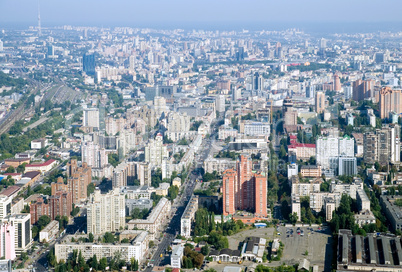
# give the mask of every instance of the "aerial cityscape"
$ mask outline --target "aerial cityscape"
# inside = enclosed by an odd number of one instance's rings
[[[116,7],[104,0],[84,17],[77,1],[59,1],[15,1],[5,0],[0,6],[0,134],[0,272],[19,271],[29,272],[108,271],[180,272],[200,270],[210,272],[383,271],[402,272],[402,173],[401,150],[402,114],[402,22],[388,23],[385,7],[363,6],[362,11],[378,12],[379,20],[365,21],[360,14],[348,25],[347,17],[364,2],[358,0],[342,15],[338,6],[317,7],[309,0],[305,1],[306,15],[332,7],[328,22],[320,12],[315,21],[281,21],[273,8],[287,8],[285,4],[274,4],[269,11],[274,21],[262,21],[263,10],[255,11],[255,21],[246,6],[244,18],[236,17],[243,7],[226,7],[227,0],[215,4],[208,0],[181,7],[183,0],[146,3],[118,0],[122,14],[116,13]],[[302,18],[297,9],[302,1],[291,0],[288,17]],[[402,10],[402,3],[395,3],[394,10],[389,10],[389,20],[395,20],[395,10]],[[97,1],[82,2],[83,10]],[[262,9],[270,6],[258,0]]]

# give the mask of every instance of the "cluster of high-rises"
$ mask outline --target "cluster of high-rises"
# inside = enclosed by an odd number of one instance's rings
[[[223,194],[223,215],[232,215],[236,213],[236,210],[252,211],[257,218],[267,218],[267,177],[259,173],[253,173],[252,168],[252,161],[250,157],[241,155],[236,165],[236,169],[228,169],[223,174],[223,182],[222,186]]]

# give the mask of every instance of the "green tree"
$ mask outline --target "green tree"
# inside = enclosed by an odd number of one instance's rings
[[[28,163],[24,163],[20,165],[19,165],[16,170],[18,174],[19,173],[24,173],[25,171],[25,165]]]
[[[96,254],[95,254],[92,259],[91,264],[91,268],[96,269],[94,270],[98,269],[98,263]]]
[[[91,243],[93,243],[94,239],[94,235],[91,233],[89,233],[88,237],[88,241]]]
[[[6,169],[6,173],[15,173],[15,168],[12,166],[10,166]]]
[[[95,184],[91,182],[87,187],[87,195],[89,198],[90,194],[92,194],[94,192],[95,188]]]
[[[104,235],[103,240],[104,238],[104,243],[113,243],[115,240],[115,238],[113,234],[109,232],[106,232]]]

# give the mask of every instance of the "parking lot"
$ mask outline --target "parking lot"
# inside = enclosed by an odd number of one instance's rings
[[[249,229],[228,237],[229,245],[229,249],[238,249],[239,243],[243,241],[246,237],[253,236],[264,238],[268,241],[278,238],[285,245],[283,255],[280,261],[270,263],[265,265],[272,266],[276,266],[285,263],[289,265],[297,264],[306,257],[311,263],[311,265],[319,265],[319,271],[324,271],[326,257],[329,267],[332,259],[331,234],[329,229],[327,228],[322,229],[316,226],[314,227],[307,226],[300,227],[300,234],[298,234],[297,227],[294,226],[290,227],[280,226],[276,228],[272,227],[271,228]],[[308,255],[305,255],[307,250]]]
[[[329,228],[319,229],[319,227],[300,227],[300,232],[297,231],[298,227],[286,227],[282,226],[277,229],[281,234],[280,240],[285,244],[283,255],[280,262],[284,262],[287,264],[296,264],[306,257],[311,263],[311,265],[317,265],[321,268],[320,271],[324,271],[325,259],[329,257],[328,261],[330,262],[332,258],[331,235]],[[304,254],[308,252],[308,256]]]

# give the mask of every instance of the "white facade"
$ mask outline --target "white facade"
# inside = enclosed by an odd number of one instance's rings
[[[15,214],[6,216],[3,220],[5,222],[11,222],[15,227],[15,250],[18,256],[21,252],[28,250],[26,249],[29,249],[32,244],[32,239],[31,220],[31,216],[28,212],[28,214]]]
[[[67,260],[73,252],[75,250],[79,251],[82,255],[85,260],[92,258],[95,254],[97,256],[98,260],[102,258],[112,258],[117,255],[122,259],[129,263],[132,257],[137,260],[141,263],[145,259],[148,248],[149,241],[148,237],[148,233],[145,231],[140,231],[138,235],[134,239],[131,243],[114,244],[92,243],[71,243],[71,238],[74,237],[77,239],[77,237],[70,235],[66,237],[64,241],[55,245],[55,255],[58,262],[62,260]]]
[[[159,134],[154,138],[156,139],[151,139],[145,148],[145,162],[149,162],[152,166],[157,168],[162,166],[163,158],[168,157],[169,157],[169,152],[168,154],[167,148],[163,143],[163,138],[161,134]]]
[[[177,141],[183,138],[187,138],[191,135],[195,133],[196,132],[190,132],[190,117],[185,113],[182,114],[177,112],[170,112],[167,118],[167,127],[166,136],[173,141]]]
[[[270,125],[269,123],[257,122],[247,122],[245,123],[244,124],[244,134],[251,136],[261,136],[259,135],[269,136],[270,134]]]
[[[43,243],[49,242],[55,238],[59,231],[59,222],[55,220],[53,220],[42,230],[39,233],[39,241]]]
[[[108,163],[108,156],[106,155],[106,151],[105,149],[100,147],[98,144],[94,144],[93,142],[83,142],[81,146],[81,156],[82,162],[86,162],[89,167],[96,168],[101,168],[105,167]]]
[[[125,195],[121,193],[119,188],[115,188],[114,190],[106,194],[101,194],[100,190],[96,189],[94,193],[90,197],[87,210],[87,232],[95,235],[99,235],[108,232],[114,232],[125,228]]]
[[[7,215],[11,214],[12,201],[12,197],[9,197],[4,195],[0,195],[0,220],[7,216]]]
[[[86,127],[90,127],[99,128],[99,109],[97,108],[87,108],[83,110],[83,126]]]
[[[177,245],[172,248],[171,261],[171,267],[174,268],[181,268],[181,261],[183,256],[184,250],[184,246],[180,245]]]
[[[298,174],[298,165],[296,163],[292,163],[287,166],[287,171],[288,179],[289,179],[293,176],[297,176]]]
[[[342,138],[340,137],[319,137],[317,140],[316,150],[316,154],[317,164],[321,165],[322,169],[326,170],[330,169],[334,170],[338,168],[338,159],[340,156],[349,157],[354,157],[354,139],[347,136]]]
[[[221,112],[225,112],[225,96],[223,95],[218,95],[216,98],[216,111],[220,112],[221,114]]]
[[[150,240],[154,240],[159,232],[162,231],[162,226],[166,223],[171,210],[171,203],[167,198],[162,198],[159,202],[153,209],[147,219],[138,219],[130,220],[127,224],[129,229],[140,229],[148,231],[150,236]]]
[[[180,235],[190,239],[191,236],[191,225],[194,220],[195,214],[198,209],[198,197],[197,195],[193,195],[188,203],[184,212],[181,218],[181,230]]]

